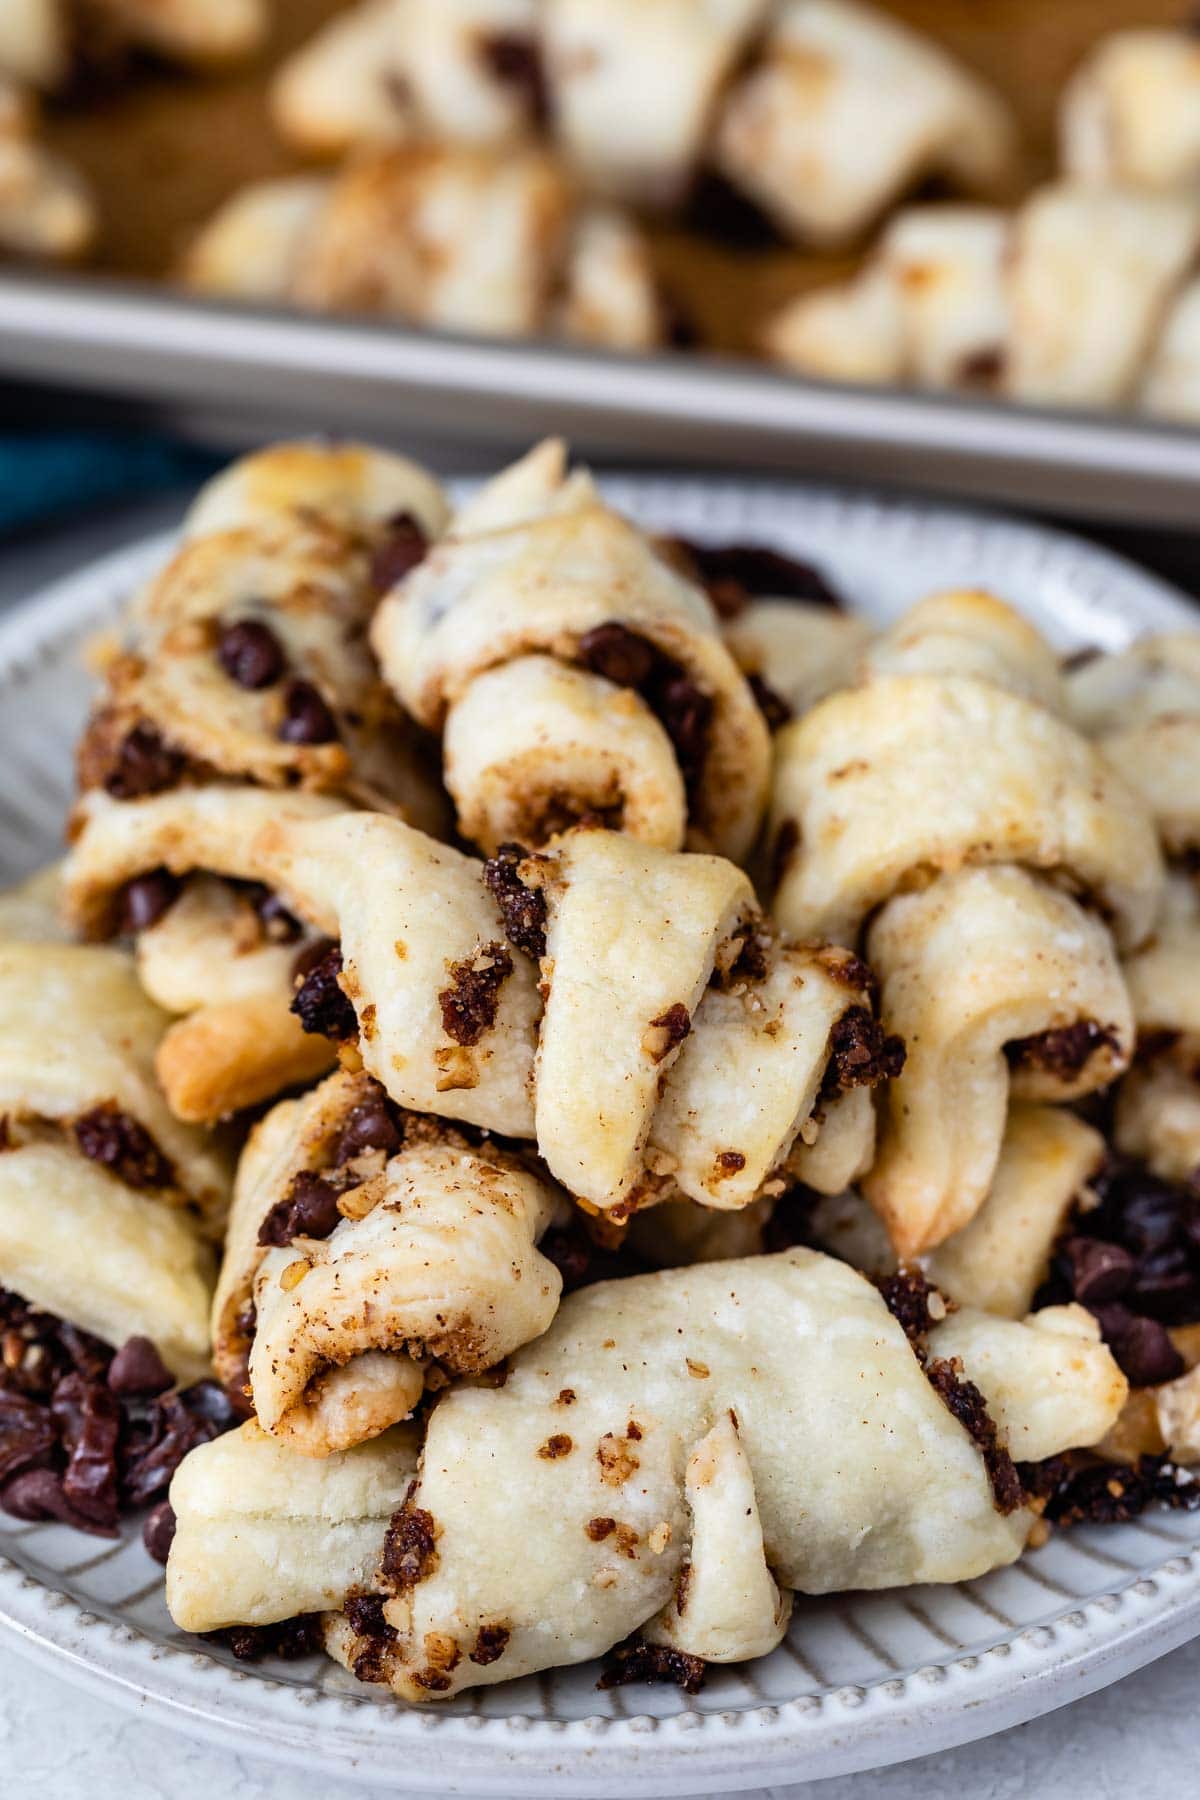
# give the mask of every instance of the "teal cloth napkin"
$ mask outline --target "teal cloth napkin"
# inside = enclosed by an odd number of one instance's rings
[[[135,432],[78,431],[58,433],[0,432],[0,540],[69,512],[119,500],[132,500],[176,486],[194,485],[218,468],[221,459],[202,450],[162,437]]]

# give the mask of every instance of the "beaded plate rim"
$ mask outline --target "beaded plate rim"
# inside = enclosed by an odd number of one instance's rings
[[[404,1792],[435,1782],[445,1791],[525,1795],[532,1780],[547,1795],[666,1794],[708,1793],[874,1768],[970,1741],[1044,1713],[1116,1680],[1200,1632],[1200,1541],[1159,1533],[1173,1553],[969,1654],[948,1654],[910,1671],[766,1704],[721,1710],[677,1709],[562,1719],[515,1710],[493,1716],[391,1706],[346,1686],[318,1687],[243,1669],[92,1609],[64,1589],[22,1542],[44,1528],[0,1526],[0,1624],[29,1658],[102,1696],[224,1745]],[[606,494],[655,528],[712,537],[752,536],[797,555],[809,551],[852,591],[865,560],[889,571],[863,608],[883,617],[930,587],[917,573],[933,556],[955,582],[998,587],[1049,625],[1066,648],[1085,640],[1116,648],[1141,628],[1169,629],[1196,618],[1182,594],[1113,554],[1060,532],[1002,517],[823,488],[689,476],[623,475],[604,479]],[[105,623],[171,546],[171,534],[158,534],[118,550],[45,590],[0,623],[0,698],[27,675],[67,663],[85,632]],[[1128,1527],[1114,1527],[1102,1541],[1115,1544]],[[914,585],[905,590],[897,571],[911,570]]]

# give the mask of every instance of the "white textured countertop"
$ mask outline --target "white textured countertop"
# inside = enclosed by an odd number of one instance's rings
[[[980,1743],[884,1771],[808,1785],[760,1790],[744,1800],[891,1800],[1126,1800],[1194,1794],[1200,1782],[1200,1645],[1199,1640],[1122,1682],[1043,1719]],[[278,1768],[195,1741],[79,1692],[27,1663],[0,1633],[0,1800],[311,1800],[354,1800],[378,1792],[364,1769],[362,1782],[344,1783]],[[179,506],[160,501],[0,553],[0,607],[25,597],[86,559],[178,517]],[[425,1792],[413,1789],[412,1800],[426,1800]]]
[[[1110,1688],[1036,1722],[973,1745],[883,1771],[794,1787],[759,1790],[749,1800],[937,1800],[1153,1800],[1196,1793],[1200,1760],[1200,1640]],[[35,1669],[0,1639],[0,1793],[4,1800],[356,1800],[384,1791],[372,1785],[305,1776],[199,1743],[77,1692]],[[413,1800],[429,1800],[425,1791],[410,1790]]]

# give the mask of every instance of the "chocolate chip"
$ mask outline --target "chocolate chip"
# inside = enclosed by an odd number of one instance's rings
[[[671,740],[687,792],[692,797],[699,785],[707,757],[714,701],[697,687],[690,677],[681,670],[674,670],[649,697],[651,705]]]
[[[342,1220],[337,1203],[337,1192],[331,1184],[312,1171],[300,1171],[294,1176],[287,1195],[269,1210],[260,1226],[257,1241],[262,1246],[287,1247],[298,1235],[320,1239],[327,1238]]]
[[[401,583],[424,559],[428,553],[429,539],[412,514],[400,513],[390,520],[386,528],[387,535],[375,552],[371,566],[371,583],[377,593],[386,594]]]
[[[1093,1308],[1101,1327],[1102,1334],[1121,1370],[1134,1387],[1152,1387],[1178,1378],[1184,1371],[1184,1360],[1172,1343],[1165,1327],[1158,1321],[1131,1312],[1117,1301]]]
[[[625,626],[615,621],[596,626],[582,636],[577,647],[578,659],[592,671],[618,686],[640,688],[648,681],[654,669],[657,655],[655,646]]]
[[[51,1411],[68,1457],[63,1480],[63,1493],[74,1508],[104,1530],[115,1529],[119,1514],[117,1449],[121,1425],[121,1412],[116,1396],[105,1386],[73,1372],[58,1384],[51,1399]]]
[[[335,1167],[339,1167],[366,1151],[379,1150],[389,1157],[399,1150],[403,1141],[403,1133],[393,1116],[386,1094],[376,1083],[366,1097],[352,1108],[332,1147],[332,1160]]]
[[[145,1397],[161,1394],[174,1385],[174,1379],[150,1338],[135,1335],[129,1338],[114,1356],[107,1373],[107,1383],[111,1391],[118,1395]]]
[[[791,720],[793,712],[789,703],[780,695],[758,673],[752,673],[746,678],[756,703],[766,722],[769,730],[773,733],[779,730]]]
[[[283,944],[297,941],[303,935],[303,927],[299,920],[287,909],[277,893],[264,887],[260,889],[258,884],[253,884],[255,888],[252,903],[268,940],[273,943]]]
[[[173,1167],[144,1127],[110,1101],[75,1119],[74,1130],[77,1143],[83,1155],[109,1170],[129,1186],[140,1189],[170,1186],[174,1178]]]
[[[99,1525],[76,1507],[65,1494],[61,1475],[48,1468],[38,1468],[21,1474],[0,1489],[0,1508],[19,1520],[33,1522],[56,1521],[95,1536],[112,1538],[118,1535],[116,1527]]]
[[[141,723],[128,732],[119,745],[114,761],[105,775],[103,785],[111,797],[123,801],[141,798],[172,789],[179,781],[186,765],[183,754],[169,746],[154,727]]]
[[[506,843],[499,846],[496,855],[486,862],[484,870],[485,883],[498,905],[509,942],[536,960],[545,955],[547,911],[545,896],[540,890],[527,888],[519,877],[519,865],[527,859],[528,852],[518,843]]]
[[[840,610],[844,602],[815,566],[762,546],[744,544],[708,545],[677,537],[669,542],[691,568],[697,580],[707,589],[719,613],[726,617],[736,615],[750,597],[792,598]]]
[[[12,1476],[44,1462],[57,1443],[57,1434],[52,1417],[45,1406],[20,1394],[0,1388],[0,1482],[7,1482]]]
[[[144,1522],[142,1535],[145,1548],[154,1560],[165,1566],[176,1532],[177,1520],[169,1501],[164,1500],[153,1509]]]
[[[550,93],[538,42],[535,37],[516,32],[492,32],[481,36],[478,42],[479,53],[486,67],[497,80],[512,88],[520,95],[531,123],[545,127],[550,117]]]
[[[358,1027],[354,1006],[339,983],[343,963],[340,945],[327,943],[306,972],[289,1008],[297,1016],[306,1032],[323,1035],[334,1041],[348,1041],[356,1038]]]
[[[278,728],[278,736],[284,742],[305,746],[314,746],[336,741],[339,736],[338,726],[329,705],[314,685],[302,679],[294,679],[288,682],[283,695],[284,715]]]
[[[267,624],[257,620],[243,619],[225,626],[219,638],[217,656],[223,671],[240,687],[250,690],[260,690],[271,686],[281,678],[286,668],[286,656],[278,637]]]
[[[149,929],[163,917],[177,899],[180,891],[180,882],[166,868],[158,868],[131,880],[121,891],[117,906],[118,928],[122,934],[133,935]]]
[[[1062,1257],[1071,1295],[1074,1299],[1087,1306],[1117,1299],[1128,1290],[1134,1275],[1135,1266],[1133,1257],[1120,1246],[1084,1237],[1070,1237],[1061,1245],[1058,1254]]]

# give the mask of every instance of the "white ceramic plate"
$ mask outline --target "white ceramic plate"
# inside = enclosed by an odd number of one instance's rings
[[[118,1546],[52,1526],[21,1525],[0,1515],[0,1619],[34,1657],[63,1675],[221,1742],[403,1792],[415,1788],[507,1795],[704,1794],[876,1767],[960,1743],[1031,1718],[1114,1680],[1200,1631],[1200,1517],[1155,1515],[1131,1525],[1058,1534],[1014,1567],[959,1586],[799,1601],[786,1644],[745,1670],[715,1670],[696,1699],[662,1687],[596,1691],[594,1666],[479,1690],[447,1704],[412,1711],[380,1697],[325,1661],[250,1669],[173,1629],[161,1598],[161,1577],[133,1532]],[[658,478],[609,481],[610,496],[652,526],[702,538],[759,540],[817,563],[858,608],[883,619],[932,589],[962,584],[989,587],[1017,603],[1064,648],[1090,643],[1117,648],[1142,628],[1168,628],[1196,617],[1173,590],[1102,552],[1063,536],[1004,521],[785,487]],[[88,696],[77,653],[85,633],[113,616],[130,590],[161,561],[169,544],[157,539],[108,558],[59,586],[0,626],[0,875],[11,879],[53,856],[70,787],[72,746]]]

